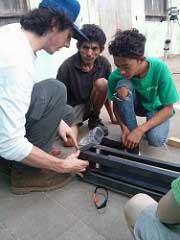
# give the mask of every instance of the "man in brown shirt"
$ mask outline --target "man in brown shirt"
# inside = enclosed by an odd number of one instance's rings
[[[105,135],[109,134],[108,133],[108,129],[104,125],[99,117],[100,111],[104,103],[108,112],[112,123],[114,123],[115,119],[111,107],[111,103],[107,99],[107,80],[111,72],[111,66],[107,59],[100,55],[104,49],[104,45],[106,41],[106,37],[104,32],[99,26],[92,24],[86,24],[82,27],[81,31],[88,37],[89,41],[78,41],[77,44],[78,52],[66,60],[60,67],[58,71],[57,78],[66,85],[67,89],[67,103],[74,107],[75,116],[74,125],[78,126],[77,125],[88,119],[88,124],[89,130],[99,126],[103,129]]]

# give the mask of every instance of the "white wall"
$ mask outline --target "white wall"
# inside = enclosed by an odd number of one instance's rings
[[[145,22],[144,5],[144,1],[146,0],[137,0],[135,1],[131,0],[131,8],[132,16],[131,14],[132,22],[132,27],[137,28],[140,32],[144,32],[145,26]]]
[[[167,28],[168,24],[167,21],[159,22],[161,21],[145,21],[144,8],[144,1],[147,1],[145,0],[138,0],[134,1],[132,0],[132,5],[131,5],[133,14],[134,13],[136,13],[138,19],[139,19],[138,23],[134,20],[134,16],[132,14],[133,22],[133,27],[137,27],[143,33],[144,33],[147,39],[146,46],[146,55],[149,56],[153,56],[162,57],[164,53],[164,43],[167,37]],[[169,53],[172,54],[180,54],[180,27],[176,21],[175,23],[171,23],[173,32],[172,36],[172,40],[171,49]],[[177,6],[179,10],[180,8],[180,1],[178,0],[168,0],[169,6]],[[180,15],[179,17],[179,22],[180,20]]]
[[[146,48],[146,56],[163,56],[163,52],[164,42],[166,38],[167,28],[167,22],[153,22],[145,21],[144,8],[144,0],[79,0],[81,7],[80,15],[77,22],[80,27],[85,23],[93,23],[98,24],[102,27],[106,34],[107,38],[107,42],[106,47],[103,54],[108,57],[111,63],[113,64],[112,57],[109,55],[107,47],[108,43],[112,38],[116,30],[120,28],[123,30],[128,29],[132,27],[136,27],[145,35],[147,39]],[[46,53],[42,51],[38,53],[38,62],[37,66],[38,76],[39,79],[43,79],[56,76],[57,70],[60,64],[67,58],[76,52],[76,40],[72,40],[71,45],[69,49],[62,49],[58,52],[51,56]],[[180,29],[179,25],[175,22],[174,27],[173,36],[171,48],[171,54],[180,54]],[[36,8],[41,0],[30,0],[31,8]],[[167,0],[173,5],[171,6],[177,6],[180,10],[180,0]]]
[[[117,30],[118,29],[126,29],[131,27],[132,25],[131,8],[128,6],[131,6],[131,0],[122,1],[116,0],[110,0],[112,1],[106,0],[97,0],[97,9],[99,17],[99,23],[102,28],[105,32],[107,37],[107,42],[105,46],[105,50],[103,52],[103,56],[104,54],[108,58],[112,65],[113,65],[113,61],[112,56],[109,55],[108,50],[108,44],[112,39],[112,38]]]

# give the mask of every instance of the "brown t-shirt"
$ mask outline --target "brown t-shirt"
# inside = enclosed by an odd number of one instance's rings
[[[89,100],[91,92],[93,86],[93,82],[100,78],[103,78],[108,79],[109,76],[111,72],[111,66],[109,62],[105,57],[101,56],[98,57],[95,62],[94,66],[90,72],[86,72],[82,71],[81,63],[81,59],[79,53],[77,53],[72,56],[66,60],[64,62],[60,67],[57,74],[57,79],[64,83],[66,85],[67,89],[67,103],[72,106],[75,106],[80,104],[85,103]]]

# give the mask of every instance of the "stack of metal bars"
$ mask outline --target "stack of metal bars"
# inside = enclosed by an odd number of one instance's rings
[[[146,193],[153,197],[154,199],[159,200],[171,187],[171,182],[175,179],[180,176],[180,164],[168,162],[161,160],[150,158],[146,156],[141,156],[129,153],[124,151],[118,142],[113,140],[109,140],[106,144],[97,145],[89,144],[81,148],[80,158],[85,160],[87,159],[90,163],[88,170],[86,171],[82,180],[93,184],[97,186],[101,186],[119,193],[124,194],[128,196],[132,196],[138,193]]]

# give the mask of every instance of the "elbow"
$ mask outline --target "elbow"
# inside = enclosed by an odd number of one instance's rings
[[[157,215],[159,218],[160,222],[167,224],[179,224],[180,222],[180,207],[178,203],[176,201],[173,194],[172,190],[171,189],[168,193],[161,198],[158,204],[157,211]]]
[[[157,213],[159,220],[162,224],[171,224],[169,225],[177,224],[177,221],[173,220],[173,219],[168,217],[166,213],[163,213],[157,209]]]
[[[164,196],[160,199],[160,200],[157,207],[157,215],[161,223],[170,224],[171,224],[170,219],[172,218],[168,215],[170,214],[168,213],[172,211],[169,211],[169,200],[166,198],[168,198],[168,194]]]
[[[166,209],[161,208],[161,207],[158,203],[157,211],[157,215],[159,219],[160,222],[164,224],[174,224],[174,221],[173,223],[169,217],[168,218],[168,213],[164,210]]]
[[[167,108],[168,108],[169,116],[170,118],[173,114],[173,110],[174,111],[173,105],[168,105]]]
[[[167,223],[167,220],[164,215],[164,208],[163,210],[159,204],[158,203],[157,211],[157,215],[161,223]]]
[[[179,221],[178,221],[176,216],[174,215],[176,214],[172,214],[172,212],[167,206],[167,209],[166,209],[159,204],[158,203],[157,211],[157,215],[159,219],[160,222],[164,224],[169,224],[171,225],[179,223]]]

